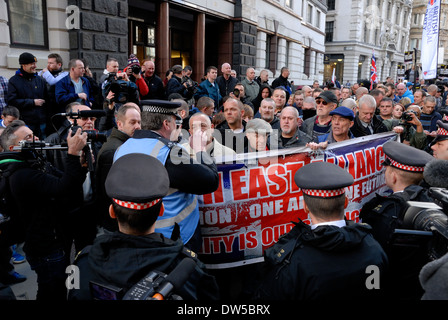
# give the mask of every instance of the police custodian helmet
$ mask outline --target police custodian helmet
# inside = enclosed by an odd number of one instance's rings
[[[137,210],[145,210],[159,203],[168,192],[170,183],[168,174],[164,166],[158,159],[148,155],[139,153],[132,153],[120,157],[112,166],[108,174],[105,184],[106,193],[117,205],[127,208]]]

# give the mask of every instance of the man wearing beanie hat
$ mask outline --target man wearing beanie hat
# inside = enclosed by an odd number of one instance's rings
[[[163,198],[170,192],[170,181],[167,170],[157,158],[140,153],[131,153],[120,158],[113,164],[105,182],[106,193],[112,200],[109,210],[110,216],[118,221],[119,231],[101,234],[97,237],[90,248],[82,251],[76,259],[76,263],[79,268],[81,278],[79,289],[74,289],[69,292],[69,300],[121,300],[133,285],[153,271],[169,274],[185,258],[193,260],[194,267],[190,275],[186,274],[186,284],[180,288],[174,288],[173,293],[181,296],[184,300],[215,299],[219,297],[218,288],[214,277],[206,273],[204,264],[197,257],[195,253],[185,248],[181,240],[172,240],[155,231],[155,223],[159,216],[164,216],[165,207]],[[104,293],[104,289],[113,295],[98,294]]]
[[[421,269],[428,261],[427,249],[422,243],[419,247],[415,242],[407,246],[401,237],[395,233],[395,229],[403,229],[403,220],[408,207],[408,201],[427,202],[434,202],[427,193],[427,189],[422,186],[423,176],[426,164],[435,159],[426,152],[396,141],[389,141],[382,147],[386,157],[383,163],[385,167],[385,182],[393,193],[388,196],[378,194],[363,206],[360,213],[360,220],[372,226],[372,234],[382,246],[388,256],[390,265],[390,280],[387,292],[388,297],[401,300],[418,299],[422,296],[423,292],[418,279],[418,275]]]
[[[37,58],[32,54],[28,52],[24,52],[19,57],[20,69],[16,71],[15,75],[9,79],[7,99],[9,105],[16,106],[20,112],[20,119],[24,121],[33,132],[37,136],[42,140],[46,138],[46,123],[48,110],[46,104],[49,99],[48,90],[44,79],[38,76],[36,69]]]
[[[381,280],[387,267],[387,258],[382,248],[370,233],[371,228],[367,225],[345,220],[345,209],[349,203],[345,193],[347,187],[351,186],[354,180],[350,173],[337,165],[325,162],[313,162],[299,169],[294,176],[294,181],[303,194],[304,211],[310,216],[310,226],[302,221],[297,222],[292,230],[280,238],[277,243],[265,251],[265,264],[260,275],[261,286],[256,291],[255,298],[265,300],[354,300],[377,298],[382,290],[369,290],[366,285],[366,269],[374,264],[381,274],[377,274]]]
[[[128,64],[124,71],[128,76],[130,81],[134,82],[137,86],[139,91],[139,95],[140,99],[144,96],[145,96],[149,93],[149,89],[141,74],[141,68],[140,63],[137,57],[133,54],[131,54],[128,60]]]

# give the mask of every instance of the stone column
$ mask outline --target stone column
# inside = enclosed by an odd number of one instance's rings
[[[193,54],[194,58],[193,61],[193,77],[195,81],[199,82],[201,77],[205,74],[205,13],[198,13],[195,18],[195,27],[193,45],[193,50],[194,50]],[[217,66],[219,71],[221,69]]]
[[[163,79],[165,75],[166,70],[171,68],[170,40],[169,19],[169,3],[166,1],[161,1],[158,6],[158,10],[156,32],[156,59],[155,63],[156,69],[157,74]]]

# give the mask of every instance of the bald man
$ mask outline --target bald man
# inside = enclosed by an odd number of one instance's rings
[[[221,69],[221,73],[222,73],[216,80],[217,85],[218,83],[219,90],[222,97],[228,96],[231,93],[233,93],[235,86],[238,82],[239,81],[235,78],[231,76],[232,69],[230,64],[226,62],[226,63],[222,64]]]

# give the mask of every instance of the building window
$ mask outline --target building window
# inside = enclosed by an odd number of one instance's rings
[[[307,76],[309,77],[310,76],[311,62],[311,51],[309,48],[305,48],[304,57],[304,64],[303,73]]]
[[[147,24],[131,20],[130,20],[132,31],[132,53],[135,54],[140,61],[146,60],[150,60],[155,61],[155,26]]]
[[[328,8],[329,12],[331,10],[335,10],[335,2],[337,1],[333,0],[328,0],[327,3]]]
[[[47,15],[46,0],[15,0],[7,2],[9,22],[9,26],[11,42],[11,46],[15,47],[44,48],[48,48],[48,36]]]
[[[311,24],[312,24],[313,12],[313,6],[309,5],[308,4],[307,13],[307,22]]]
[[[326,31],[325,41],[327,42],[331,42],[333,41],[334,27],[334,21],[327,21],[326,24],[326,28],[325,33]]]
[[[265,68],[271,70],[274,74],[277,66],[278,40],[278,37],[274,35],[267,35],[266,40],[266,49],[265,47],[266,55],[266,61]]]
[[[321,25],[321,12],[317,10],[316,13],[316,24],[315,24],[318,29],[320,29]]]
[[[292,8],[292,2],[294,1],[290,0],[285,0],[285,6],[289,8]]]

